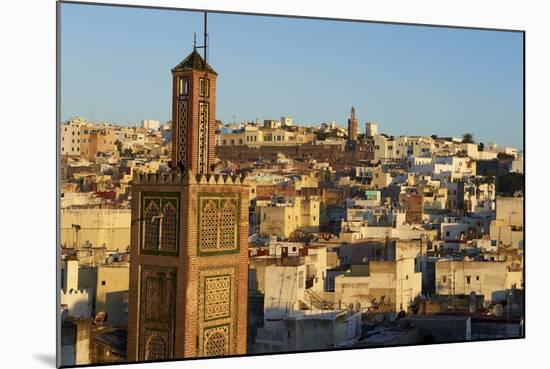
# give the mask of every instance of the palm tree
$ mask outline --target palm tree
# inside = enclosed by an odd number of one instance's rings
[[[474,143],[474,137],[472,133],[465,133],[462,137],[462,143]]]

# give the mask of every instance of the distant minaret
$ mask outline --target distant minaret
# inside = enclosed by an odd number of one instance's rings
[[[349,119],[348,120],[348,146],[352,148],[357,141],[358,127],[358,122],[355,116],[355,109],[353,106],[351,109],[351,115]]]

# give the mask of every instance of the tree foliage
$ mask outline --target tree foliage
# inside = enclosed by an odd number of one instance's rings
[[[465,133],[462,137],[462,143],[475,143],[473,134],[471,133]]]
[[[513,172],[498,176],[496,182],[496,189],[498,193],[504,195],[509,196],[513,196],[515,192],[520,191],[523,193],[525,192],[525,182],[524,175],[520,173]]]

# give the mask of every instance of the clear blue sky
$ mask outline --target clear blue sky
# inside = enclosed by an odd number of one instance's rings
[[[476,141],[491,142],[523,148],[523,62],[521,33],[287,18],[209,13],[208,20],[210,39],[209,62],[218,73],[217,118],[224,122],[276,118],[287,115],[300,124],[317,124],[333,120],[345,125],[351,105],[355,105],[361,133],[366,121],[378,121],[379,131],[390,134],[437,134],[441,136],[460,136],[466,132],[472,132]],[[171,69],[191,52],[194,32],[202,43],[203,13],[192,12],[63,4],[61,22],[61,108],[62,120],[78,115],[97,121],[104,120],[121,124],[137,124],[143,119],[171,120]]]

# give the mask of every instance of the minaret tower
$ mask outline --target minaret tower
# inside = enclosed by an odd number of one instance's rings
[[[357,120],[355,116],[355,109],[353,106],[351,109],[351,115],[349,119],[348,120],[348,146],[349,148],[353,148],[357,141],[358,129],[358,124]]]
[[[217,73],[207,63],[207,35],[205,26],[205,42],[203,47],[194,46],[192,52],[172,70],[173,85],[172,90],[173,115],[172,170],[169,174],[136,174],[132,182],[132,210],[127,333],[128,331],[127,361],[162,360],[178,358],[224,356],[246,353],[247,321],[248,227],[249,188],[244,177],[213,174],[211,168],[214,158],[214,134]],[[200,47],[204,49],[204,58],[197,52]]]
[[[203,47],[197,47],[195,42],[191,53],[185,59],[172,69],[172,168],[181,172],[190,170],[194,173],[203,174],[209,173],[215,156],[215,142],[214,138],[215,130],[216,86],[217,72],[206,62],[207,52],[207,35],[205,30],[205,41]],[[204,48],[204,58],[198,53],[197,48]]]

